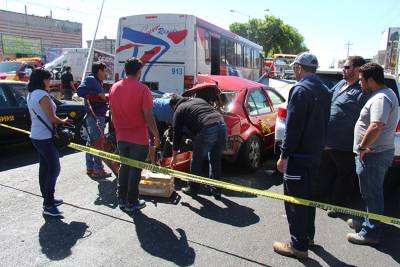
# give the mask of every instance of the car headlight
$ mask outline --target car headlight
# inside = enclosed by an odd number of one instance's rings
[[[69,113],[69,117],[71,118],[75,118],[77,115],[78,114],[74,111],[73,111]]]

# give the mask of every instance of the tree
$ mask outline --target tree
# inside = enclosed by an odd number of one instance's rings
[[[273,16],[267,16],[263,19],[252,19],[247,23],[234,23],[229,26],[231,31],[239,35],[263,46],[265,56],[267,57],[277,53],[297,54],[308,50],[304,43],[304,37],[298,32],[296,28],[284,23],[281,19]]]

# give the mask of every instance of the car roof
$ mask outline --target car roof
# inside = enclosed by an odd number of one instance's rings
[[[343,70],[339,68],[334,68],[330,69],[317,69],[316,74],[334,74],[341,75],[343,74]],[[393,75],[389,73],[384,73],[384,78],[389,79],[395,79],[397,78]]]
[[[201,83],[215,84],[216,83],[218,84],[218,88],[223,91],[225,90],[228,91],[240,91],[246,89],[255,88],[266,87],[265,85],[254,81],[248,80],[247,79],[235,76],[210,75],[198,75],[197,79]]]

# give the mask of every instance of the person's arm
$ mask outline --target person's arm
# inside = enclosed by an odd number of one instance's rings
[[[62,80],[61,79],[60,87],[60,91],[63,96],[64,94],[64,89]]]
[[[53,112],[50,100],[48,96],[44,96],[39,102],[40,105],[43,110],[49,119],[52,124],[64,124],[68,123],[68,118],[62,119],[61,119]]]
[[[172,156],[171,167],[174,168],[176,164],[177,160],[177,156],[181,141],[183,133],[183,123],[182,118],[183,114],[181,110],[177,109],[174,114],[173,119],[173,125],[172,123],[173,129],[173,145]]]
[[[74,82],[74,79],[72,74],[70,74],[70,81],[69,82],[70,86],[73,91],[77,91],[76,90]]]
[[[160,140],[158,131],[153,114],[152,109],[152,108],[148,109],[143,109],[144,118],[148,127],[153,135],[154,137],[154,145],[158,148],[160,145]]]
[[[282,151],[281,156],[277,163],[277,169],[282,173],[286,172],[287,163],[287,159],[290,154],[293,153],[298,146],[307,118],[307,113],[308,99],[307,95],[305,91],[302,87],[294,88],[295,89],[292,94],[289,101],[286,125],[285,139],[282,145],[281,150]]]

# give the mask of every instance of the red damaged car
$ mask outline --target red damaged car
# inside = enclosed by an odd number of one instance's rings
[[[274,147],[274,139],[275,123],[277,115],[277,106],[285,101],[283,97],[273,89],[262,84],[239,77],[233,76],[199,75],[197,78],[199,83],[189,90],[184,92],[183,96],[190,97],[198,97],[204,99],[221,111],[228,129],[228,139],[224,153],[224,158],[230,161],[237,161],[251,170],[257,169],[260,163],[262,153]]]

